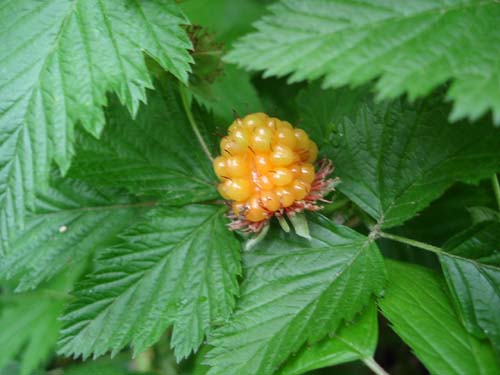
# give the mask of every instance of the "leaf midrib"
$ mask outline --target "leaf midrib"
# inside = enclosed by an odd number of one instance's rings
[[[359,31],[363,29],[370,29],[382,25],[404,20],[410,20],[425,15],[433,15],[442,16],[455,11],[460,11],[466,9],[491,5],[497,2],[496,0],[485,1],[487,0],[477,3],[471,2],[430,9],[405,15],[401,14],[394,16],[371,22],[367,22],[362,24],[352,24],[343,28],[334,31],[321,34],[320,37],[326,37],[345,32]],[[297,42],[312,40],[317,40],[318,34],[313,35],[295,40]],[[308,17],[311,17],[311,14],[298,11],[295,9],[288,6],[288,10],[294,13]],[[331,17],[332,18],[324,18],[332,22],[336,22],[339,19]],[[283,1],[281,4],[287,5]]]
[[[34,213],[27,218],[32,218],[47,217],[66,214],[70,213],[85,212],[99,211],[114,210],[135,208],[139,208],[154,207],[157,203],[157,201],[145,201],[147,202],[142,202],[126,204],[119,204],[96,206],[92,206],[82,207],[71,209],[67,209],[59,210],[54,212],[42,213]]]

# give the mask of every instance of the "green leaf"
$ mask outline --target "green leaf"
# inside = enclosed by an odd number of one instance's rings
[[[372,303],[355,321],[341,327],[337,333],[311,346],[305,346],[294,356],[289,359],[283,369],[278,372],[277,375],[299,375],[318,368],[333,366],[339,364],[373,357],[377,344],[378,332],[377,313],[376,304]]]
[[[161,196],[164,202],[170,204],[181,204],[215,199],[219,196],[216,190],[216,179],[210,161],[200,145],[184,111],[181,98],[173,80],[162,80],[159,89],[148,94],[148,106],[142,106],[135,121],[114,101],[108,109],[107,126],[99,141],[83,131],[79,136],[78,152],[69,175],[92,183],[96,185],[127,189],[140,195]]]
[[[70,289],[73,282],[80,273],[74,271],[60,275],[48,284],[38,290],[22,294],[11,295],[5,294],[0,295],[0,348],[0,369],[7,365],[16,355],[20,355],[21,360],[19,375],[29,375],[49,358],[56,344],[61,324],[58,318],[62,312],[66,301],[66,292]]]
[[[249,113],[262,111],[262,105],[255,89],[251,83],[249,74],[232,65],[225,65],[222,73],[215,80],[212,84],[200,86],[195,84],[191,86],[195,99],[207,109],[211,110],[224,130],[234,121],[235,112],[240,116],[244,116]]]
[[[500,51],[500,9],[494,0],[480,1],[472,0],[432,1],[390,0],[380,3],[333,0],[282,0],[270,7],[271,14],[264,17],[255,24],[257,31],[241,38],[226,57],[228,62],[237,63],[246,68],[265,71],[265,76],[283,76],[291,73],[290,82],[307,79],[311,80],[324,76],[323,87],[337,87],[348,84],[358,85],[379,77],[376,88],[380,98],[391,98],[407,93],[410,99],[425,95],[437,86],[451,80],[448,96],[455,103],[450,118],[454,120],[465,117],[477,119],[491,108],[495,124],[500,124],[500,67],[497,62]]]
[[[389,275],[389,279],[384,298],[380,299],[379,305],[383,314],[390,322],[394,330],[412,349],[418,357],[432,374],[440,375],[445,374],[477,374],[490,375],[497,374],[500,368],[494,353],[490,346],[467,333],[455,312],[446,291],[446,287],[443,278],[434,272],[418,266],[392,261],[386,262]]]
[[[11,2],[4,2],[0,8],[0,24],[2,28],[0,37],[2,69],[0,85],[0,227],[5,242],[5,228],[16,225],[21,227],[26,205],[33,208],[35,189],[47,186],[51,162],[55,161],[63,172],[68,169],[73,152],[75,125],[79,121],[87,131],[95,136],[99,135],[105,123],[102,107],[107,103],[106,91],[114,91],[134,115],[140,102],[145,100],[145,88],[151,88],[152,84],[143,56],[144,51],[182,80],[186,82],[191,58],[187,51],[191,44],[181,25],[187,22],[173,1],[152,0],[147,2],[135,0],[52,0],[44,1],[20,0]]]
[[[333,150],[331,157],[336,167],[336,172],[343,182],[337,188],[374,218],[384,228],[396,226],[411,218],[440,195],[456,181],[475,182],[490,175],[500,169],[500,130],[487,126],[475,126],[464,123],[450,125],[446,123],[445,110],[432,99],[414,106],[398,101],[390,103],[376,104],[369,102],[361,103],[356,115],[346,114],[343,120],[338,123],[337,132],[333,141]]]
[[[213,366],[207,374],[214,375],[253,374],[272,375],[291,354],[299,351],[303,344],[317,342],[338,329],[344,319],[351,320],[369,301],[372,295],[381,292],[385,281],[385,272],[382,258],[375,244],[365,237],[347,227],[337,226],[320,216],[311,219],[311,241],[281,231],[271,233],[251,251],[246,253],[244,260],[245,277],[236,310],[227,324],[214,331],[208,343],[215,347],[207,356],[207,364]]]
[[[15,278],[19,280],[16,291],[23,291],[34,288],[43,281],[50,278],[67,267],[81,262],[96,249],[106,244],[132,222],[139,213],[138,209],[148,206],[150,202],[136,203],[120,192],[112,189],[97,190],[84,183],[78,181],[53,177],[50,188],[37,196],[35,211],[27,217],[24,229],[14,234],[0,261],[0,278],[5,279]]]
[[[450,239],[443,247],[448,253],[443,253],[440,257],[442,267],[448,284],[466,327],[470,332],[481,337],[487,336],[492,342],[498,353],[500,353],[500,321],[499,317],[500,305],[500,221],[486,221],[478,224]]]
[[[172,344],[179,359],[187,356],[199,346],[212,323],[220,323],[227,319],[234,306],[234,296],[239,292],[236,278],[240,273],[239,243],[225,225],[224,207],[201,205],[192,205],[179,208],[160,207],[150,212],[148,219],[128,230],[123,236],[123,243],[102,252],[98,264],[99,269],[88,277],[77,289],[77,300],[69,306],[67,314],[63,318],[65,323],[60,342],[60,353],[67,355],[72,354],[86,358],[93,353],[95,358],[109,350],[115,354],[130,342],[136,354],[154,344],[169,326],[173,325]]]

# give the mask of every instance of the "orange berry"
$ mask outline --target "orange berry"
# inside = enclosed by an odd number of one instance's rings
[[[310,193],[311,185],[315,179],[315,170],[313,164],[318,155],[317,145],[310,139],[304,130],[293,127],[289,122],[269,117],[263,113],[253,113],[241,119],[237,119],[228,127],[228,135],[220,141],[221,154],[213,162],[213,168],[221,182],[217,187],[224,199],[232,201],[231,206],[234,213],[241,218],[242,214],[247,221],[258,222],[268,219],[274,212],[291,206],[297,201],[303,200]]]
[[[251,148],[256,152],[269,152],[271,148],[272,142],[272,137],[273,133],[271,129],[259,125],[254,128],[251,140]]]
[[[291,129],[287,127],[280,127],[275,133],[275,142],[281,145],[282,145],[286,146],[292,149],[295,147],[297,141],[296,140],[293,129]]]
[[[233,140],[236,143],[244,149],[246,150],[249,145],[249,131],[246,129],[240,128],[236,128],[232,134],[230,136]]]
[[[289,147],[282,145],[279,145],[275,146],[272,153],[271,154],[271,160],[275,166],[287,166],[291,164],[295,161],[296,161],[297,157],[293,151]]]
[[[314,181],[315,177],[315,172],[314,167],[312,164],[308,163],[303,163],[300,167],[300,179],[307,183],[311,184]]]
[[[275,185],[280,186],[284,186],[290,184],[293,180],[294,177],[292,171],[289,170],[291,169],[283,168],[275,168],[271,173],[272,181]]]
[[[222,184],[226,187],[223,188],[225,193],[228,197],[228,199],[236,201],[243,201],[249,198],[252,192],[253,188],[251,183],[248,179],[240,178],[235,178],[237,179],[228,180]]]
[[[227,159],[223,156],[219,156],[213,160],[213,167],[216,174],[218,178],[222,180],[224,176],[228,177],[227,174],[227,165],[226,163]]]
[[[258,179],[257,184],[261,190],[271,190],[274,186],[274,184],[272,179],[272,175],[266,174],[259,176]]]
[[[278,128],[287,128],[293,130],[293,126],[288,122],[286,121],[282,121],[278,124]]]
[[[297,200],[301,200],[305,198],[308,194],[310,190],[311,186],[307,183],[301,180],[296,180],[291,184],[291,188],[293,192],[296,201]]]
[[[256,155],[254,159],[255,164],[255,168],[258,174],[265,174],[269,172],[273,167],[273,164],[269,156],[265,155]]]
[[[274,131],[278,128],[278,124],[282,123],[281,122],[279,119],[275,118],[269,118],[266,122],[266,126]]]
[[[247,159],[245,155],[237,155],[226,158],[225,172],[227,173],[226,177],[243,177],[248,176],[251,172],[250,166]]]
[[[316,161],[318,154],[318,149],[316,144],[312,141],[310,141],[309,147],[308,152],[309,150],[309,156],[308,154],[307,162],[312,163],[315,161]]]
[[[263,191],[261,194],[260,199],[261,203],[267,210],[272,212],[277,211],[280,207],[280,200],[276,193],[272,191]]]
[[[228,130],[228,134],[230,134],[231,135],[235,130],[243,128],[242,127],[243,123],[241,119],[237,119],[229,126]]]
[[[223,138],[220,143],[221,154],[225,156],[231,156],[241,154],[247,151],[247,145],[244,144],[246,143],[240,142],[236,142],[234,138],[229,136]]]
[[[232,203],[232,208],[233,212],[237,215],[243,214],[245,212],[246,208],[245,203],[241,202],[236,202],[236,201]]]
[[[300,178],[301,174],[301,164],[294,164],[289,167],[290,170],[293,174],[295,178]]]
[[[258,197],[252,197],[246,204],[246,208],[245,215],[246,219],[253,222],[258,222],[263,220],[267,218],[268,216],[268,212],[261,206],[260,201]]]
[[[262,123],[263,123],[268,120],[269,117],[264,113],[260,112],[256,113],[250,114],[243,118],[243,123],[245,127],[253,127]]]
[[[289,187],[279,187],[274,190],[276,194],[279,198],[281,206],[286,208],[287,207],[291,206],[294,202],[295,200],[293,192]]]
[[[304,130],[297,128],[295,129],[294,130],[294,135],[296,140],[296,144],[295,148],[299,150],[308,150],[310,141],[308,136]]]

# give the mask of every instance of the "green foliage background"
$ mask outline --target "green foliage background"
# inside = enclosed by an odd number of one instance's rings
[[[19,0],[0,3],[0,171],[0,375],[60,374],[283,375],[316,374],[475,374],[500,374],[500,192],[497,174],[500,168],[500,4],[493,0],[364,1],[338,0],[184,0]],[[306,130],[319,147],[321,156],[331,159],[341,183],[321,214],[307,215],[311,240],[283,231],[274,223],[264,240],[245,252],[246,237],[228,231],[210,160],[218,151],[218,139],[235,117],[258,111],[285,119]]]

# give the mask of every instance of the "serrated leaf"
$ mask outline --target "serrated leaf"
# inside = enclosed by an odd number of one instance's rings
[[[374,293],[381,293],[385,280],[385,272],[382,258],[375,244],[366,237],[346,227],[336,226],[326,219],[318,217],[311,220],[311,241],[281,231],[270,234],[244,257],[245,277],[236,310],[227,324],[215,330],[208,343],[215,347],[207,356],[206,364],[213,366],[207,374],[212,375],[269,375],[274,373],[292,353],[299,351],[303,344],[316,342],[338,329],[344,319],[350,320],[367,304]]]
[[[58,319],[64,308],[67,297],[66,293],[80,272],[74,271],[59,276],[46,285],[42,289],[22,294],[11,295],[5,294],[0,295],[0,348],[0,370],[10,362],[18,353],[21,357],[18,375],[29,375],[49,358],[55,346],[61,325]]]
[[[107,113],[107,126],[99,141],[87,133],[80,132],[76,157],[69,175],[102,186],[126,188],[134,194],[160,196],[165,204],[182,204],[219,198],[216,188],[216,180],[210,161],[200,145],[185,113],[177,88],[172,80],[162,80],[159,89],[148,94],[148,106],[142,106],[135,121],[123,109],[118,103],[114,102],[109,106]]]
[[[25,207],[33,207],[35,188],[47,186],[51,161],[55,161],[63,172],[68,169],[73,152],[75,124],[80,121],[84,129],[95,136],[100,134],[105,122],[102,107],[107,103],[106,91],[114,91],[134,115],[140,102],[145,100],[145,88],[153,87],[144,59],[143,50],[164,67],[185,82],[191,58],[187,51],[192,45],[180,25],[187,22],[173,1],[83,0],[55,0],[43,1],[21,0],[4,2],[0,8],[0,57],[2,68],[0,79],[0,222],[2,241],[6,240],[7,227],[22,225]]]
[[[173,326],[172,344],[179,359],[188,355],[199,346],[212,323],[219,323],[227,319],[234,306],[234,296],[239,292],[236,277],[240,274],[239,243],[225,225],[224,207],[204,205],[191,205],[179,208],[159,207],[150,213],[147,220],[124,233],[122,243],[103,252],[97,262],[99,269],[88,277],[77,289],[77,300],[70,305],[63,319],[65,323],[60,342],[60,354],[88,357],[92,354],[95,358],[109,350],[115,354],[130,342],[136,354],[157,341],[169,326]]]
[[[282,0],[269,8],[271,13],[255,23],[257,31],[241,38],[226,57],[227,61],[252,69],[265,71],[265,76],[283,76],[291,73],[290,82],[325,77],[323,85],[327,87],[337,87],[348,84],[358,85],[380,77],[376,87],[380,98],[393,98],[406,92],[411,99],[428,94],[435,87],[447,81],[452,80],[447,96],[455,102],[450,118],[454,120],[465,117],[477,119],[491,108],[495,124],[500,124],[500,70],[498,62],[500,51],[500,32],[497,26],[500,21],[500,9],[494,0],[484,1],[469,0],[435,1],[388,0],[381,3],[333,0]]]
[[[14,278],[18,281],[17,292],[32,289],[69,266],[77,265],[94,251],[116,237],[123,229],[135,221],[140,209],[150,206],[149,202],[137,203],[122,192],[112,189],[97,190],[82,182],[54,176],[48,190],[37,195],[35,211],[27,217],[24,229],[13,234],[8,246],[0,260],[0,279]]]
[[[386,261],[389,279],[384,298],[379,300],[379,305],[383,314],[390,322],[394,330],[411,348],[431,373],[436,375],[449,374],[460,374],[467,375],[472,374],[493,375],[498,373],[500,369],[497,359],[491,347],[485,342],[479,340],[467,333],[455,312],[446,291],[446,287],[443,278],[436,273],[419,266],[392,261]]]
[[[468,331],[480,337],[488,336],[499,354],[500,352],[500,321],[499,317],[500,307],[500,221],[486,221],[478,224],[450,239],[443,247],[447,251],[440,256],[441,263],[447,282],[465,325]]]
[[[356,115],[347,114],[337,125],[337,134],[333,136],[331,157],[336,167],[336,172],[342,181],[336,188],[351,199],[385,228],[398,225],[413,217],[441,194],[456,181],[475,182],[490,175],[500,169],[500,130],[489,126],[476,126],[464,123],[450,125],[446,122],[445,115],[446,110],[432,99],[414,105],[409,105],[399,101],[388,103],[374,104],[369,101],[360,104]]]
[[[337,333],[311,346],[307,346],[303,348],[295,355],[289,359],[283,369],[278,371],[277,375],[300,375],[304,373],[315,369],[337,365],[339,364],[373,357],[377,345],[378,333],[377,313],[376,304],[372,303],[367,308],[355,321],[341,327]]]

